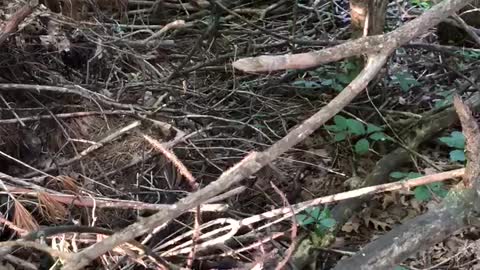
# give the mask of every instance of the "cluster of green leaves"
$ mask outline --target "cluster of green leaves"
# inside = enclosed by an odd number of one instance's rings
[[[462,132],[456,131],[452,131],[449,137],[443,137],[439,138],[439,140],[449,146],[449,147],[455,149],[451,151],[450,150],[449,156],[451,161],[454,162],[463,162],[466,160],[464,151],[465,145],[465,138]]]
[[[377,141],[384,141],[390,138],[384,133],[382,128],[379,127],[372,124],[368,124],[366,125],[359,121],[354,119],[348,119],[340,115],[336,115],[333,119],[335,125],[327,125],[326,129],[334,133],[334,140],[337,142],[344,141],[347,137],[356,136],[361,136],[361,138],[355,142],[354,149],[357,154],[364,154],[368,152],[370,148],[370,140]]]
[[[304,214],[300,214],[296,215],[297,222],[300,226],[305,227],[312,224],[315,225],[315,231],[318,235],[322,235],[326,232],[331,229],[336,225],[336,221],[332,218],[331,219],[331,214],[329,210],[325,207],[323,210],[318,207],[312,207],[304,210]]]
[[[432,3],[430,0],[410,0],[410,2],[412,5],[424,10],[427,10],[431,8],[433,4]]]
[[[398,85],[402,91],[406,92],[410,90],[411,88],[416,86],[420,86],[420,84],[411,73],[407,72],[398,72],[392,76],[392,84],[394,85]]]
[[[425,185],[419,186],[414,188],[414,197],[419,201],[428,201],[432,199],[432,192],[443,199],[447,195],[448,191],[444,188],[444,184],[441,182],[435,182],[437,183],[432,183]],[[396,171],[390,174],[390,177],[397,180],[406,180],[421,177],[422,174],[415,172],[407,172],[409,173]]]
[[[355,62],[350,60],[345,61],[341,62],[339,68],[332,70],[323,67],[316,70],[310,71],[308,73],[310,79],[308,80],[303,79],[297,80],[292,83],[293,86],[312,89],[317,88],[332,88],[338,92],[342,90],[357,76],[361,69]]]

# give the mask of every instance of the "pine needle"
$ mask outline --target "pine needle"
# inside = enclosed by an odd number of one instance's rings
[[[14,207],[13,224],[14,224],[18,227],[24,229],[28,231],[33,231],[38,230],[39,226],[37,222],[27,209],[15,198],[12,195],[12,198],[14,202]]]
[[[64,205],[51,198],[49,194],[43,192],[39,192],[38,194],[38,198],[40,206],[39,208],[42,216],[51,222],[54,223],[65,220],[68,213],[68,212]]]
[[[57,179],[61,181],[61,185],[62,184],[64,189],[70,191],[74,192],[76,195],[79,191],[79,186],[77,181],[73,178],[69,176],[63,175],[59,175],[61,176],[57,176]]]

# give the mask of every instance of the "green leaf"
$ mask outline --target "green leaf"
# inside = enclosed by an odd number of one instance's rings
[[[302,226],[305,226],[313,223],[315,220],[309,216],[308,216],[304,214],[298,214],[297,216],[296,214],[297,223]]]
[[[334,140],[335,142],[339,142],[345,140],[347,135],[347,132],[342,131],[342,132],[335,133],[334,138]]]
[[[411,0],[411,4],[420,8],[424,10],[426,10],[430,9],[432,5],[430,1],[428,0]]]
[[[340,127],[336,125],[326,125],[325,128],[330,131],[333,132],[340,132],[344,130],[345,129],[343,129]]]
[[[366,132],[364,124],[357,120],[353,119],[347,119],[346,122],[347,128],[352,134],[357,135],[364,135]]]
[[[398,172],[400,171],[395,171],[391,173],[390,174],[389,176],[395,179],[401,179],[407,176],[408,174],[409,173]]]
[[[464,151],[462,150],[454,150],[450,152],[450,159],[452,162],[461,161],[459,162],[464,162],[466,160]]]
[[[304,211],[307,214],[300,214],[296,215],[297,221],[299,225],[304,226],[314,223],[317,223],[318,220],[320,215],[320,209],[319,207],[315,207],[313,208],[309,208]]]
[[[375,141],[384,141],[388,139],[388,137],[382,132],[376,132],[372,134],[368,137],[371,139]]]
[[[419,186],[414,189],[414,194],[415,198],[419,201],[427,201],[431,199],[431,195],[427,187],[425,186]]]
[[[410,73],[406,72],[402,72],[395,74],[394,82],[398,83],[401,89],[405,92],[411,89],[412,87],[421,85],[418,82]]]
[[[396,270],[408,270],[408,269],[402,266],[397,266],[393,269]]]
[[[449,105],[453,103],[453,92],[451,91],[443,91],[436,94],[443,97],[443,99],[435,100],[434,108],[439,108],[444,106]]]
[[[434,182],[436,183],[432,183],[428,184],[429,187],[433,192],[438,191],[442,189],[443,189],[443,183],[441,182]]]
[[[320,222],[321,225],[327,228],[331,228],[335,226],[336,224],[336,223],[335,219],[331,218],[324,218],[326,219],[321,219]]]
[[[319,219],[323,219],[330,218],[331,214],[329,209],[328,208],[324,208],[321,212],[319,216]]]
[[[447,197],[445,196],[449,193],[448,192],[444,187],[444,184],[441,182],[438,182],[434,183],[428,184],[428,186],[431,190],[434,193],[438,196],[442,198]]]
[[[448,105],[452,104],[453,100],[453,96],[452,98],[447,98],[440,100],[435,101],[434,108],[438,108]]]
[[[350,83],[353,80],[346,74],[338,74],[336,78],[340,83],[345,84],[345,85]]]
[[[335,91],[340,92],[344,89],[344,86],[340,84],[335,81],[334,82],[332,86],[332,87]]]
[[[453,131],[450,135],[449,137],[443,137],[439,138],[440,141],[446,144],[450,147],[458,149],[464,149],[465,147],[465,138],[462,132],[457,131]]]
[[[367,134],[371,134],[370,133],[383,131],[383,128],[377,126],[372,124],[367,124]]]
[[[321,212],[319,207],[311,207],[313,208],[308,208],[304,211],[313,217],[314,219],[318,220],[320,218]]]
[[[340,115],[335,115],[333,119],[334,122],[336,126],[342,130],[346,130],[348,125],[347,123],[347,119],[344,117]]]
[[[417,178],[422,177],[423,175],[419,173],[415,172],[409,172],[405,178],[405,180]]]
[[[355,152],[358,154],[364,154],[368,153],[369,149],[369,143],[367,139],[360,139],[355,145]]]

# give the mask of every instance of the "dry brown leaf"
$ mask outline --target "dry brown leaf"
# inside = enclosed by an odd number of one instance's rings
[[[386,231],[391,229],[391,225],[385,222],[383,222],[374,218],[370,218],[366,220],[365,221],[365,222],[367,226],[371,223],[373,226],[375,230],[379,230]]]
[[[342,231],[349,233],[353,231],[357,233],[359,233],[359,231],[361,220],[355,215],[347,222],[345,224],[342,228]]]
[[[359,229],[360,225],[359,223],[356,223],[349,221],[343,225],[341,230],[347,233],[351,233],[352,231],[356,233],[359,233]]]

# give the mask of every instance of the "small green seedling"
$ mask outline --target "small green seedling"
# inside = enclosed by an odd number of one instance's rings
[[[306,214],[300,214],[296,215],[296,219],[298,224],[303,227],[313,224],[315,225],[315,232],[320,235],[322,235],[326,232],[331,229],[336,225],[336,221],[331,217],[330,211],[326,208],[322,210],[318,207],[313,207],[305,210],[304,213]]]
[[[362,155],[368,153],[370,146],[370,141],[384,141],[390,138],[384,133],[383,134],[383,129],[379,127],[372,124],[368,124],[366,125],[359,121],[354,119],[348,119],[340,115],[336,115],[333,120],[335,125],[327,125],[326,129],[334,133],[334,140],[337,142],[344,141],[348,137],[356,136],[363,137],[356,141],[354,148],[355,153]]]
[[[432,183],[425,185],[419,186],[414,188],[414,194],[415,198],[419,201],[428,201],[432,199],[432,195],[431,192],[442,198],[443,198],[447,195],[447,191],[444,187],[443,182],[435,182],[437,183]],[[415,172],[408,172],[408,173],[396,171],[390,174],[390,177],[399,180],[407,180],[417,178],[422,176],[422,174]]]
[[[449,155],[452,162],[463,162],[466,160],[464,151],[465,147],[465,139],[464,134],[458,131],[453,131],[450,135],[449,137],[443,137],[439,138],[439,140],[449,146],[449,147],[455,149],[451,151],[450,151]]]

